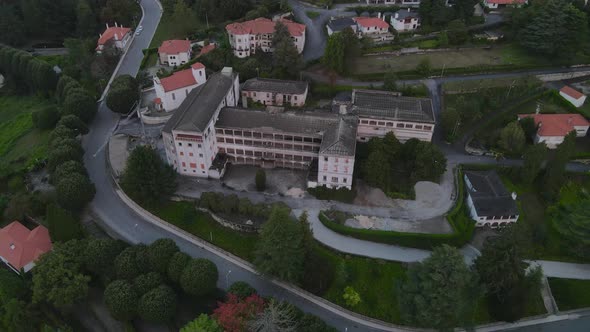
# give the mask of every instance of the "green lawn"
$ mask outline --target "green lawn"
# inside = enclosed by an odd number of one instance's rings
[[[590,307],[590,280],[558,279],[560,278],[549,278],[548,281],[559,310],[564,311],[582,308]]]
[[[313,20],[314,19],[320,16],[320,13],[315,11],[306,11],[306,15]]]
[[[174,23],[172,20],[171,15],[164,14],[161,19],[150,44],[149,48],[159,47],[163,41],[171,39],[185,39],[189,36],[175,33],[174,28]],[[202,26],[202,23],[198,21],[194,21],[194,33]]]
[[[31,113],[48,105],[51,101],[39,97],[25,96],[4,96],[0,95],[0,167],[3,172],[16,170],[21,167],[28,165],[37,158],[42,158],[46,155],[47,143],[47,137],[50,131],[40,131],[34,128],[32,122]]]

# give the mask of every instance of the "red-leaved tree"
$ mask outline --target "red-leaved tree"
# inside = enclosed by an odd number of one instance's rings
[[[213,316],[224,330],[226,332],[240,332],[245,331],[248,323],[251,320],[264,310],[264,300],[256,294],[251,295],[243,300],[239,300],[237,296],[233,294],[228,294],[228,300],[224,303],[218,302],[218,308],[214,310]]]

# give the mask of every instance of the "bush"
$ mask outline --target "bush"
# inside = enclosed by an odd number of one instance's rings
[[[74,115],[66,115],[59,120],[58,125],[61,125],[74,131],[75,133],[83,135],[88,134],[89,130],[87,126],[81,119]]]
[[[123,75],[115,78],[112,84],[106,99],[107,106],[114,112],[124,114],[128,114],[133,106],[139,99],[139,87],[134,77],[127,75]]]
[[[207,295],[215,290],[218,277],[218,271],[216,265],[211,261],[204,259],[193,259],[188,264],[183,271],[180,278],[180,284],[182,288],[186,293],[197,296]]]
[[[65,242],[74,239],[79,239],[84,237],[84,233],[82,227],[78,218],[77,218],[68,211],[61,208],[54,204],[47,205],[46,219],[51,240],[55,242]]]
[[[111,277],[114,273],[113,268],[112,270],[113,263],[118,255],[126,248],[126,244],[122,241],[108,238],[92,238],[87,241],[87,246],[83,256],[84,265],[86,269],[96,275],[103,277]]]
[[[177,305],[177,297],[173,290],[168,286],[162,285],[144,294],[140,299],[138,305],[138,314],[145,321],[157,323],[164,323],[171,320],[175,314]]]
[[[155,288],[163,284],[164,282],[163,278],[156,272],[149,272],[138,276],[134,279],[133,284],[139,296],[143,295]]]
[[[248,297],[252,295],[257,293],[255,289],[247,283],[242,281],[239,281],[232,284],[227,291],[227,293],[233,294],[237,296],[240,300],[243,300]]]
[[[76,91],[67,95],[63,104],[63,115],[74,115],[76,116],[86,123],[89,123],[97,112],[97,105],[95,101],[88,93],[81,91]]]
[[[169,262],[167,271],[168,277],[171,281],[178,283],[180,282],[180,279],[184,269],[187,265],[191,258],[190,256],[185,253],[181,252],[176,252],[171,258]]]
[[[55,106],[48,106],[38,111],[32,112],[32,121],[36,128],[41,129],[50,129],[54,127],[58,121],[60,116],[59,112]]]
[[[256,173],[255,179],[255,183],[257,191],[264,191],[266,188],[266,174],[264,170],[262,169],[258,169]]]
[[[52,183],[56,184],[62,179],[70,176],[73,174],[77,174],[87,177],[87,172],[83,164],[79,161],[74,160],[70,160],[64,162],[57,166],[51,175],[50,179]]]
[[[64,126],[60,126],[59,125],[50,133],[49,140],[50,144],[51,143],[52,147],[57,147],[53,145],[53,141],[58,140],[56,139],[70,138],[74,138],[78,135],[74,131]]]
[[[110,283],[106,288],[104,292],[104,297],[105,303],[113,317],[119,320],[126,321],[131,319],[135,316],[137,309],[137,304],[139,297],[135,289],[128,281],[122,280],[117,280]]]
[[[171,239],[159,239],[154,242],[148,246],[147,252],[150,265],[151,269],[160,273],[164,275],[167,271],[169,263],[174,254],[178,252],[179,249],[175,242]]]
[[[314,188],[309,188],[308,191],[309,193],[318,199],[323,200],[333,200],[342,202],[347,203],[352,203],[356,197],[356,193],[354,190],[350,190],[346,188],[332,189],[328,188],[325,186],[321,186]]]
[[[141,267],[139,266],[137,256],[139,251],[145,249],[145,246],[133,246],[125,249],[115,258],[114,263],[114,267],[115,273],[118,278],[123,279],[131,280],[142,274],[143,271]]]
[[[71,211],[79,211],[84,208],[86,204],[92,200],[95,194],[95,190],[94,186],[86,176],[73,173],[69,177],[63,178],[56,184],[57,201],[62,207]]]
[[[51,150],[48,156],[48,160],[47,167],[50,173],[51,173],[55,170],[57,166],[62,164],[68,161],[82,162],[82,154],[80,151],[81,147],[78,142],[77,148],[71,145],[60,146],[55,148]]]

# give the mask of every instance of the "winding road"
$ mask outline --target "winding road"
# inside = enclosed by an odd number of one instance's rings
[[[318,316],[341,331],[415,331],[415,329],[395,326],[353,316],[333,306],[322,304],[300,295],[296,291],[280,285],[265,277],[261,276],[226,256],[221,255],[203,245],[199,245],[162,227],[157,226],[126,204],[118,194],[107,165],[105,149],[111,135],[117,127],[119,116],[109,110],[104,101],[99,103],[99,110],[89,132],[82,140],[86,152],[84,160],[92,181],[96,184],[96,195],[89,207],[98,222],[110,235],[134,243],[150,243],[159,238],[170,238],[176,241],[181,250],[193,256],[209,259],[217,265],[221,277],[218,282],[218,287],[225,288],[234,281],[241,280],[249,283],[263,295],[286,300],[309,312]],[[136,76],[143,55],[141,51],[149,45],[161,17],[161,9],[156,0],[144,0],[140,3],[145,14],[141,23],[144,27],[142,35],[136,36],[121,63],[116,75],[130,74]],[[503,324],[501,328],[492,328],[492,330],[504,330],[508,327]],[[570,331],[580,330],[571,325]]]

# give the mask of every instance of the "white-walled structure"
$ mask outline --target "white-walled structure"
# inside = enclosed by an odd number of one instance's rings
[[[290,106],[297,107],[304,106],[308,91],[308,83],[304,81],[300,81],[282,80],[262,78],[254,78],[244,82],[241,88],[242,92],[243,106],[247,108],[247,100],[250,99],[255,102],[265,105],[276,106]]]
[[[580,92],[568,86],[564,86],[559,92],[561,96],[576,107],[581,107],[585,103],[587,96]]]
[[[132,36],[131,29],[120,26],[115,22],[115,26],[109,27],[108,22],[106,25],[106,29],[103,33],[99,35],[99,39],[97,43],[96,51],[99,55],[107,48],[111,47],[118,50],[122,53],[126,48],[128,43]]]
[[[276,22],[266,18],[258,18],[254,20],[238,23],[232,23],[226,26],[226,30],[228,34],[229,40],[235,56],[242,58],[248,57],[256,52],[259,47],[264,52],[273,52],[272,38],[274,34]],[[293,41],[299,53],[302,53],[305,45],[305,36],[306,26],[286,19],[279,19],[288,29],[291,35]]]
[[[475,221],[477,227],[488,227],[495,228],[503,226],[517,221],[519,217],[519,211],[515,201],[516,194],[511,194],[507,191],[497,173],[493,171],[465,171],[464,174],[467,195],[466,200],[470,213],[471,218]]]
[[[496,9],[509,6],[514,6],[519,7],[527,3],[529,1],[525,0],[483,0],[483,4],[488,8],[492,9]]]
[[[179,66],[189,62],[191,58],[191,44],[189,40],[165,40],[158,49],[158,52],[160,63],[171,66]]]
[[[535,143],[545,143],[549,149],[556,149],[558,145],[562,143],[566,135],[575,130],[577,137],[585,137],[590,127],[590,122],[581,115],[579,114],[520,114],[518,116],[519,120],[529,117],[533,117],[537,130],[534,140]]]
[[[382,19],[380,13],[378,17],[354,17],[353,20],[357,23],[358,27],[357,33],[358,31],[359,38],[366,37],[370,38],[376,43],[381,43],[391,41],[395,38],[389,31],[389,24]]]
[[[176,72],[169,77],[161,78],[154,76],[154,86],[157,97],[155,101],[156,107],[161,110],[170,111],[177,109],[189,94],[192,90],[205,83],[207,79],[206,76],[205,66],[198,62],[191,66],[191,68]]]
[[[335,33],[341,32],[347,28],[351,28],[356,35],[358,32],[358,27],[355,21],[350,17],[339,17],[341,18],[332,17],[326,26],[327,32],[329,36]]]
[[[391,17],[391,24],[394,29],[401,32],[406,31],[412,31],[417,29],[420,25],[420,20],[419,16],[417,12],[411,12],[410,7],[406,10],[401,10],[394,13]]]

